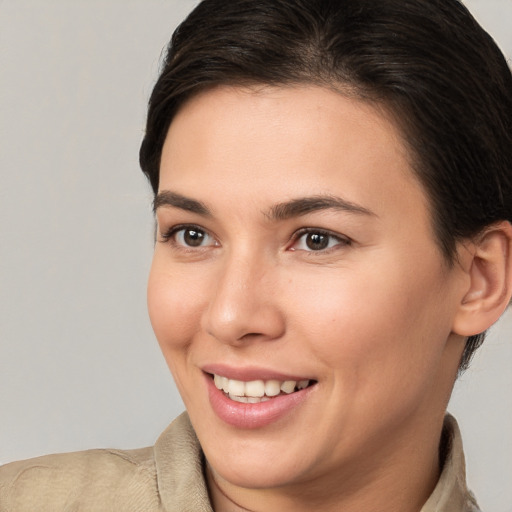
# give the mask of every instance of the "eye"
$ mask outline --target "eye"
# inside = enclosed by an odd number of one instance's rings
[[[311,229],[307,230],[303,230],[296,234],[294,243],[290,249],[295,250],[312,251],[316,252],[323,251],[339,246],[349,245],[350,241],[348,238],[337,235],[327,231],[316,229]]]
[[[172,241],[175,245],[187,248],[193,248],[217,245],[217,243],[213,237],[203,229],[196,226],[175,226],[168,230],[166,233],[162,234],[163,241]]]

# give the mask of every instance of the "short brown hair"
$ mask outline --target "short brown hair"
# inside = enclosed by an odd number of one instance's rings
[[[456,241],[474,236],[487,226],[500,220],[512,220],[512,76],[504,57],[492,39],[478,24],[461,2],[451,0],[203,0],[173,34],[160,75],[150,98],[145,137],[140,148],[140,163],[156,194],[158,188],[161,151],[170,124],[177,111],[191,96],[216,85],[277,85],[314,84],[343,89],[365,100],[379,103],[395,116],[412,157],[413,169],[429,198],[433,227],[437,241],[448,263],[454,264]],[[464,370],[484,337],[484,333],[468,338],[460,368]]]

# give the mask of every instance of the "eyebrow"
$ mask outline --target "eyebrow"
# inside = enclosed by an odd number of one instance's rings
[[[302,216],[316,211],[327,210],[337,210],[352,213],[367,215],[377,217],[375,213],[368,209],[362,206],[339,197],[330,195],[316,195],[306,197],[298,198],[272,206],[265,216],[272,220],[285,220],[290,218]]]
[[[264,215],[271,221],[287,220],[288,219],[305,215],[316,211],[329,210],[335,210],[377,217],[375,213],[365,207],[339,197],[331,195],[315,195],[305,197],[297,198],[284,202],[273,205]],[[210,209],[202,202],[171,191],[166,190],[159,193],[155,198],[153,202],[153,209],[154,213],[160,207],[170,206],[211,218],[212,216]]]
[[[154,213],[161,207],[170,206],[211,218],[211,212],[205,204],[201,202],[171,191],[161,191],[155,198],[153,202],[153,211]]]

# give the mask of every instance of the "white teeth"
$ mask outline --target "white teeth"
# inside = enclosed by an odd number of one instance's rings
[[[282,383],[280,387],[280,390],[287,394],[288,394],[292,393],[295,389],[296,383],[295,381],[286,381]]]
[[[228,387],[228,394],[242,397],[240,396],[245,396],[245,383],[241,381],[235,380],[229,380]]]
[[[301,380],[297,385],[297,386],[299,390],[304,389],[309,386],[309,380]]]
[[[238,402],[247,403],[248,401],[248,397],[242,396],[232,395],[234,394],[229,393],[229,397],[230,399]]]
[[[234,401],[249,403],[257,403],[268,400],[272,397],[278,396],[282,392],[288,394],[292,393],[296,390],[300,390],[308,387],[310,380],[292,381],[280,381],[272,379],[267,381],[257,380],[247,382],[231,379],[218,375],[214,375],[214,383],[218,390],[222,390]]]
[[[245,392],[246,396],[255,397],[263,397],[265,394],[265,384],[263,380],[257,380],[253,381],[245,382]]]
[[[222,385],[223,377],[222,377],[218,375],[214,375],[214,382],[217,389],[222,389],[223,386]]]
[[[276,396],[280,394],[280,387],[281,383],[279,381],[275,380],[270,380],[266,382],[265,383],[265,395],[271,397]]]

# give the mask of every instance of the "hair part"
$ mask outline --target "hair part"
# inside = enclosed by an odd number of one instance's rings
[[[173,34],[162,68],[149,102],[146,132],[140,150],[140,164],[156,195],[158,189],[161,152],[169,126],[180,107],[191,97],[206,89],[221,85],[249,86],[258,85],[280,86],[315,85],[331,88],[379,106],[393,115],[411,157],[411,167],[427,194],[435,239],[448,264],[452,266],[456,258],[457,242],[474,237],[488,226],[500,220],[512,220],[512,75],[504,57],[490,36],[481,28],[459,0],[238,0],[203,0]],[[474,351],[482,344],[485,332],[468,338],[460,367],[461,372],[467,368]]]

